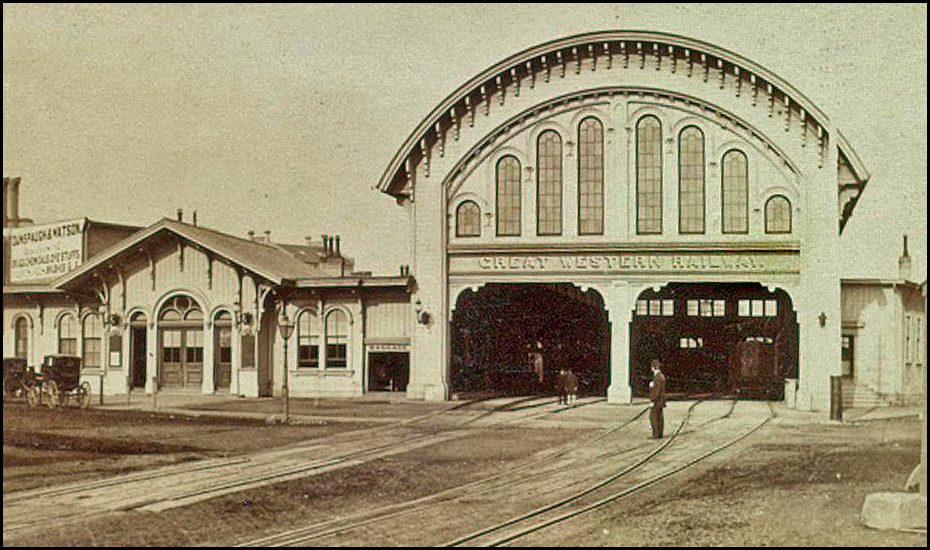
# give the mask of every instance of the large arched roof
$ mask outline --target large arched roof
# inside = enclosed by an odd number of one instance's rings
[[[666,33],[639,31],[600,31],[581,34],[546,42],[504,59],[466,82],[451,94],[424,118],[399,149],[384,172],[377,188],[385,193],[394,194],[399,190],[398,182],[406,176],[409,162],[418,160],[423,148],[437,141],[439,133],[445,131],[454,123],[453,118],[466,109],[470,97],[477,93],[488,93],[544,66],[546,59],[562,58],[564,63],[579,62],[593,56],[627,54],[634,48],[637,56],[645,51],[659,55],[672,55],[679,59],[696,58],[709,65],[765,88],[783,101],[799,108],[805,113],[806,120],[826,135],[830,135],[858,181],[864,183],[870,176],[858,156],[821,110],[793,86],[765,68],[740,55],[702,41]]]

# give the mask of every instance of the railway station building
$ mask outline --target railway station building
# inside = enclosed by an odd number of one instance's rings
[[[583,390],[622,404],[645,392],[652,358],[663,362],[672,392],[696,393],[720,391],[782,399],[804,410],[829,411],[835,378],[844,375],[843,341],[865,313],[855,305],[843,306],[844,292],[860,304],[869,293],[894,293],[887,284],[865,292],[855,280],[841,285],[840,242],[871,175],[853,148],[825,114],[792,85],[750,59],[707,43],[662,33],[613,31],[578,35],[542,44],[507,58],[464,83],[419,122],[385,169],[378,188],[409,213],[415,250],[413,306],[421,314],[412,334],[410,397],[433,399],[517,379],[545,386],[560,367],[578,370]],[[881,345],[890,363],[904,351],[903,308],[886,301],[868,326],[891,323],[895,339]],[[544,357],[542,372],[513,366],[538,353]],[[875,390],[898,395],[912,378],[898,380]],[[866,366],[851,383],[873,384]],[[906,315],[926,315],[919,307]]]
[[[24,359],[29,366],[40,365],[47,354],[77,355],[83,359],[82,377],[91,383],[93,393],[124,394],[128,391],[167,391],[259,397],[281,394],[285,373],[293,396],[356,396],[368,391],[405,391],[409,349],[409,289],[411,278],[403,269],[397,275],[380,277],[354,271],[354,260],[343,254],[339,235],[300,244],[273,243],[269,233],[239,238],[183,221],[180,212],[177,219],[164,219],[146,228],[117,227],[81,219],[41,225],[15,221],[4,226],[3,356]],[[280,324],[291,326],[286,355]],[[16,201],[4,202],[17,220]]]
[[[685,37],[638,31],[608,31],[561,38],[510,56],[464,83],[419,122],[385,169],[377,188],[392,199],[409,219],[413,265],[387,277],[358,272],[335,236],[293,245],[274,242],[268,233],[237,238],[176,217],[139,229],[82,220],[38,226],[18,216],[18,181],[4,179],[4,354],[38,365],[46,354],[81,355],[87,380],[108,393],[162,390],[256,396],[279,395],[286,382],[292,396],[358,396],[371,391],[401,391],[412,399],[442,400],[475,391],[549,392],[561,367],[576,370],[583,394],[605,396],[610,403],[627,403],[647,390],[650,361],[662,361],[672,393],[737,395],[782,400],[802,410],[829,411],[839,385],[850,403],[911,401],[923,379],[926,311],[904,251],[898,279],[850,279],[841,272],[840,244],[871,176],[852,147],[820,109],[776,74],[733,52]],[[287,348],[280,328],[293,325]]]

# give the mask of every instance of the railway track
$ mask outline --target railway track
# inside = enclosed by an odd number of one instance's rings
[[[441,546],[503,546],[609,505],[644,490],[741,442],[765,426],[774,416],[774,409],[768,404],[769,414],[760,420],[754,419],[748,422],[738,422],[743,425],[735,437],[707,436],[673,458],[667,453],[682,433],[690,417],[691,410],[676,431],[664,444],[629,467],[595,485],[569,495],[557,501],[449,541]],[[736,400],[727,415],[703,423],[706,425],[731,418],[736,405]],[[657,464],[657,457],[665,458],[664,463]]]
[[[269,547],[298,546],[312,541],[329,537],[425,510],[438,504],[453,502],[464,497],[470,498],[476,495],[512,488],[521,483],[551,474],[552,464],[578,449],[579,442],[570,442],[557,449],[540,454],[505,471],[417,499],[311,525],[275,534],[238,545],[240,547]],[[637,421],[647,412],[648,408],[644,407],[632,417],[590,439],[590,443],[599,442]],[[554,414],[598,402],[594,400],[574,407],[560,407],[537,416]],[[604,454],[605,459],[634,449],[626,449]],[[542,465],[550,465],[544,471],[531,471]],[[523,410],[525,405],[514,409]]]
[[[4,495],[4,538],[50,523],[66,524],[119,511],[159,511],[242,490],[303,477],[434,444],[465,435],[472,424],[517,421],[548,413],[534,410],[547,404],[545,400],[533,397],[505,400],[484,410],[469,410],[495,400],[478,399],[392,425],[356,430],[328,439],[323,443],[300,444],[253,455],[228,459],[213,459],[196,463],[173,466],[106,479]],[[418,430],[418,425],[429,418],[438,423]],[[518,407],[513,415],[494,416]]]
[[[524,462],[506,471],[460,486],[414,500],[327,521],[280,533],[245,543],[239,546],[300,546],[351,533],[406,516],[416,514],[420,517],[442,505],[455,505],[483,497],[492,502],[499,494],[520,494],[534,483],[542,482],[549,486],[548,480],[565,468],[572,468],[574,475],[596,480],[591,486],[579,492],[576,488],[572,495],[535,511],[529,517],[533,517],[559,508],[598,492],[639,468],[661,453],[681,435],[690,432],[685,429],[692,412],[703,400],[690,405],[686,416],[673,435],[657,446],[643,442],[641,436],[635,436],[636,443],[605,451],[595,455],[570,456],[584,446],[600,449],[604,440],[628,427],[641,418],[649,408],[644,407],[638,413],[619,425],[604,431],[584,442],[572,442],[562,448]],[[733,400],[723,414],[714,416],[696,425],[695,429],[731,417],[737,403]],[[618,459],[630,460],[632,456],[632,462],[618,472],[614,471],[605,476],[604,470],[610,470],[609,464]],[[507,526],[524,521],[528,518],[518,518],[495,526],[489,532],[497,531]],[[465,544],[470,538],[453,541],[450,545]],[[580,468],[578,462],[585,462]]]

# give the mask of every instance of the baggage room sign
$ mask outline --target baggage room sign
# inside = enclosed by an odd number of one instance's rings
[[[57,278],[78,267],[83,262],[85,219],[14,229],[10,234],[10,283],[23,283]]]

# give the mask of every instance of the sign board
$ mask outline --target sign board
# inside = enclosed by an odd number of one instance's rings
[[[512,255],[508,254],[486,255],[463,255],[450,257],[450,274],[536,273],[543,274],[555,273],[622,274],[716,273],[775,273],[796,274],[800,272],[800,258],[796,252],[780,253],[677,253],[662,254],[632,253]]]
[[[10,243],[10,283],[24,283],[58,278],[78,267],[84,259],[84,234],[86,227],[86,219],[68,221],[13,229],[9,233]]]

